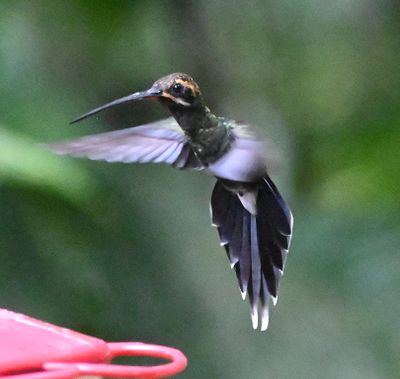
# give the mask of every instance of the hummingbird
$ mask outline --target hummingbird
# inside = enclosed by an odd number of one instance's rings
[[[69,141],[49,144],[49,149],[56,153],[110,162],[166,163],[180,170],[202,170],[215,177],[216,181],[211,197],[211,213],[212,225],[217,228],[221,245],[225,248],[231,267],[235,271],[243,300],[247,297],[250,303],[252,326],[263,331],[268,328],[270,304],[276,305],[279,286],[291,240],[293,225],[293,217],[290,209],[267,173],[266,144],[257,131],[245,123],[214,115],[206,105],[199,87],[190,75],[180,73],[174,73],[158,79],[149,89],[131,94],[98,107],[74,119],[71,123],[75,123],[109,108],[123,103],[152,98],[166,107],[172,117],[138,126],[92,135]]]

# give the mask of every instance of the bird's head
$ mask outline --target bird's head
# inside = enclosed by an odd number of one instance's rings
[[[167,106],[176,105],[184,107],[191,107],[196,105],[201,99],[201,93],[198,85],[189,75],[181,73],[175,73],[161,78],[154,83],[151,89],[160,94],[156,97]]]
[[[200,90],[198,85],[189,75],[181,73],[174,73],[159,79],[147,90],[134,93],[101,106],[90,111],[74,119],[71,123],[74,123],[91,116],[103,110],[126,102],[147,99],[154,99],[171,108],[178,107],[184,109],[192,108],[202,104],[202,99]]]

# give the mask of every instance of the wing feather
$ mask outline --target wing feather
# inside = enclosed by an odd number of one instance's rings
[[[131,163],[135,162],[144,163],[166,163],[178,168],[183,169],[189,168],[196,169],[202,169],[203,167],[196,157],[180,127],[173,118],[170,118],[135,127],[83,137],[78,139],[64,142],[47,144],[47,147],[52,151],[61,155],[69,155],[77,157],[85,157],[94,160],[103,160],[109,162],[116,162]]]

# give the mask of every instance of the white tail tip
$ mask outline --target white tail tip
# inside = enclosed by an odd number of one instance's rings
[[[252,307],[251,313],[252,325],[254,330],[256,330],[258,327],[258,313],[257,306],[253,306],[255,307]]]

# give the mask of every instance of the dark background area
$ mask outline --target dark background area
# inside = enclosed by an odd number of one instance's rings
[[[400,157],[400,9],[398,1],[212,1],[2,1],[0,10],[0,306],[114,341],[135,340],[174,346],[183,350],[191,363],[181,378],[363,378],[398,378],[400,345],[399,331]],[[201,173],[177,171],[165,166],[111,164],[54,156],[40,147],[40,143],[136,125],[168,116],[163,108],[151,102],[124,105],[74,126],[67,125],[72,118],[98,105],[148,87],[161,76],[178,71],[190,73],[199,83],[208,104],[216,114],[247,121],[260,127],[272,142],[271,174],[292,207],[295,218],[295,232],[277,307],[272,310],[270,328],[265,334],[251,329],[248,305],[242,302],[235,278],[209,220],[208,204],[214,179]]]

